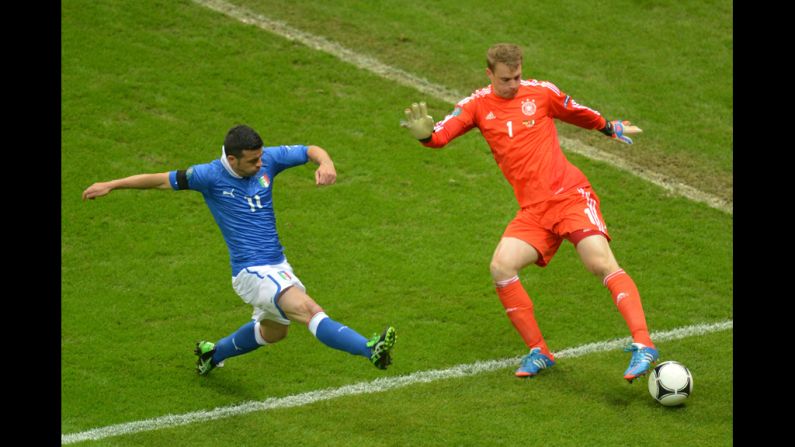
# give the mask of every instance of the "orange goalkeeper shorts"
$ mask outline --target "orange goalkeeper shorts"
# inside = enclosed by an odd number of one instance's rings
[[[599,199],[595,192],[589,187],[581,187],[558,195],[547,201],[535,206],[524,208],[518,211],[515,217],[507,226],[502,236],[516,238],[528,243],[536,249],[539,255],[536,264],[543,267],[549,263],[557,251],[563,239],[568,239],[575,245],[585,237],[595,234],[600,234],[611,240],[599,208]]]

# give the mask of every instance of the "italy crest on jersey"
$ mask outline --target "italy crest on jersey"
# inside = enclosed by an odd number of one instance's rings
[[[258,178],[258,182],[265,188],[268,188],[270,184],[270,180],[266,173],[262,175],[262,176]]]
[[[533,116],[536,112],[536,105],[534,101],[535,100],[528,100],[530,99],[522,101],[522,113],[529,116]]]

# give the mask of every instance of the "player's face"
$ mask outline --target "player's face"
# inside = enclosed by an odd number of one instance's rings
[[[492,83],[493,89],[496,95],[508,99],[513,98],[516,94],[520,85],[522,70],[521,64],[515,69],[511,69],[505,64],[497,62],[493,71],[487,67],[486,72]]]
[[[228,161],[233,170],[239,175],[243,177],[248,177],[256,174],[262,166],[261,155],[262,157],[262,148],[254,150],[243,150],[240,158],[238,158],[233,155],[228,155]]]

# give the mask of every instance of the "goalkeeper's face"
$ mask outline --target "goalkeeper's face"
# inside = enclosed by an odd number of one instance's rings
[[[491,81],[495,94],[503,98],[509,99],[513,98],[516,94],[520,85],[522,72],[522,66],[520,65],[514,69],[503,63],[496,63],[493,72],[489,67],[486,70],[487,75]]]

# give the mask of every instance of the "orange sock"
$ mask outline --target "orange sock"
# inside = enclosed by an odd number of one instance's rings
[[[532,301],[519,280],[518,276],[508,280],[502,281],[496,284],[496,291],[503,305],[510,320],[523,339],[527,346],[531,349],[537,347],[541,348],[541,352],[548,356],[550,359],[554,359],[545,342],[534,316]]]
[[[605,286],[609,289],[616,305],[619,311],[625,320],[630,331],[634,342],[643,344],[649,347],[655,347],[650,337],[638,290],[634,282],[627,273],[621,269],[606,276],[603,282]]]

